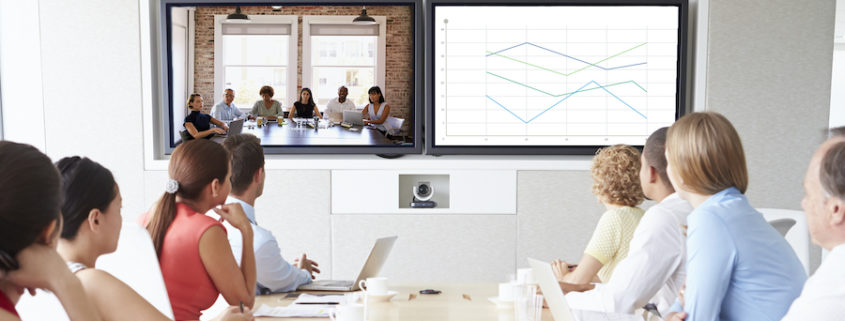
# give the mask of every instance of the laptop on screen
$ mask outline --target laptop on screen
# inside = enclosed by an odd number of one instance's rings
[[[226,134],[220,135],[222,137],[227,137],[230,135],[240,134],[242,132],[244,120],[243,119],[240,119],[229,122],[228,125],[229,129]]]
[[[354,291],[358,290],[358,283],[362,280],[372,277],[378,276],[398,236],[391,236],[377,239],[371,250],[365,263],[355,280],[318,280],[308,284],[300,286],[297,290],[322,291]]]
[[[355,110],[345,110],[347,111],[343,111],[343,123],[351,124],[352,125],[363,126],[363,116],[362,112]]]

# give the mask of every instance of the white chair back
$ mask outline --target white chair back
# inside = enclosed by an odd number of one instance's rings
[[[792,220],[795,222],[793,226],[787,230],[784,236],[787,241],[791,246],[804,267],[805,273],[809,274],[809,253],[810,239],[808,227],[805,215],[802,211],[785,209],[763,208],[757,210],[762,213],[766,221],[774,225],[781,225],[788,222],[783,220]]]
[[[117,250],[113,253],[101,256],[97,262],[97,267],[108,272],[128,285],[163,314],[173,320],[173,312],[161,272],[157,256],[150,236],[147,230],[133,222],[124,222],[119,239]]]

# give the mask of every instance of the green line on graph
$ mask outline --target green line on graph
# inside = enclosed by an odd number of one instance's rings
[[[572,94],[582,92],[598,89],[601,87],[594,87],[571,92],[559,94],[555,95],[531,86],[508,78],[489,72],[486,73],[502,79],[525,87],[550,96],[554,97],[558,97]],[[605,85],[602,85],[602,87],[610,87],[630,83],[635,85],[639,88],[645,92],[649,92],[646,89],[635,81],[630,80],[628,81],[618,82]]]
[[[601,60],[594,63],[591,63],[579,69],[573,71],[569,73],[565,73],[561,72],[541,66],[507,56],[489,51],[487,53],[514,61],[544,70],[557,74],[564,76],[570,76],[578,72],[582,71],[591,67],[597,67],[596,65],[610,59],[631,51],[647,44],[647,42],[643,43],[628,49],[605,58]]]

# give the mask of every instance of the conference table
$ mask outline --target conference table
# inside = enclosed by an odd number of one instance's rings
[[[285,120],[285,124],[281,127],[275,120],[258,127],[255,121],[244,122],[242,133],[249,133],[259,138],[263,146],[349,146],[358,145],[362,146],[385,145],[394,145],[393,141],[389,139],[381,132],[371,127],[358,125],[348,128],[338,125],[326,128],[327,121],[321,120],[321,126],[313,126],[313,121],[309,124],[298,125],[290,120]],[[215,141],[222,141],[226,137],[218,136],[211,139]]]
[[[514,312],[512,308],[499,309],[488,298],[498,296],[498,285],[494,283],[448,284],[416,283],[389,285],[390,290],[399,292],[388,302],[368,302],[367,307],[368,321],[393,321],[397,320],[420,321],[456,321],[479,320],[514,321]],[[257,296],[255,307],[265,304],[269,306],[286,306],[292,303],[295,299],[289,298],[287,293]],[[257,317],[256,320],[293,320],[312,321],[321,319],[309,318],[285,318]],[[543,309],[541,321],[554,321],[548,309]],[[440,294],[424,295],[418,292],[423,289],[434,289],[442,291]],[[306,291],[311,294],[339,294],[334,292]],[[411,294],[415,294],[415,298],[411,298]]]

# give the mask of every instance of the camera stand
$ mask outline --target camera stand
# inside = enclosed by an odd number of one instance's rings
[[[429,200],[425,201],[418,200],[416,197],[412,197],[412,200],[410,204],[410,207],[415,208],[433,208],[437,206],[437,203]]]

